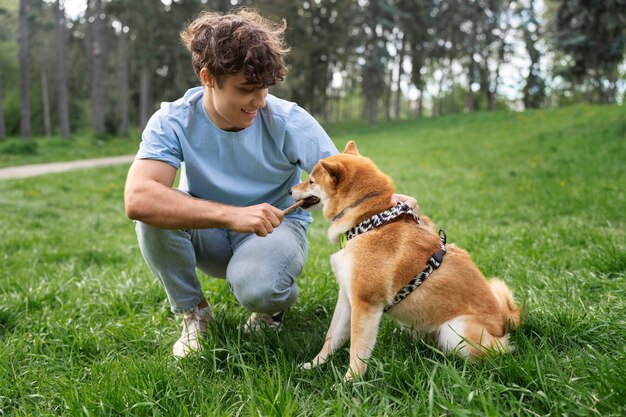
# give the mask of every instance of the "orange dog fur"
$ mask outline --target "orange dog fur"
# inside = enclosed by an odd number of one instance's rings
[[[440,249],[440,241],[435,227],[427,217],[420,216],[424,224],[419,225],[406,215],[398,219],[360,235],[348,241],[344,248],[331,256],[331,264],[339,285],[338,301],[322,349],[312,361],[303,365],[306,369],[323,363],[350,338],[350,366],[345,376],[346,380],[363,375],[375,344],[383,309],[390,304],[398,291],[424,269],[430,256]],[[498,278],[487,281],[466,252],[453,244],[448,244],[443,263],[414,291],[386,313],[410,331],[415,338],[433,336],[439,348],[445,352],[455,351],[470,359],[480,357],[491,351],[510,351],[507,331],[520,323],[520,310],[515,304],[510,289]],[[391,179],[376,167],[371,160],[360,155],[354,142],[350,140],[343,153],[321,160],[312,171],[309,180],[292,188],[291,193],[296,201],[315,201],[308,209],[323,208],[324,217],[331,222],[328,232],[329,240],[337,243],[341,235],[360,222],[375,214],[390,208],[395,187]]]

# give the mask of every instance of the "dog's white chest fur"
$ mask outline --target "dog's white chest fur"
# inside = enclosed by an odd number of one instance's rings
[[[330,256],[330,260],[332,269],[340,287],[345,293],[350,301],[351,299],[351,280],[353,269],[353,264],[352,257],[347,250],[343,249]]]

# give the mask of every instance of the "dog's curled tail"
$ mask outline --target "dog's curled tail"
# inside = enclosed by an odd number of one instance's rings
[[[492,291],[498,303],[503,314],[509,330],[517,328],[520,322],[521,308],[516,306],[511,290],[508,287],[504,282],[497,278],[492,278],[489,282]]]

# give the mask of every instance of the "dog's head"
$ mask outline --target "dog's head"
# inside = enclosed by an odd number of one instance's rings
[[[309,180],[293,187],[290,192],[296,201],[303,201],[302,208],[313,210],[322,208],[326,219],[332,221],[349,209],[354,208],[366,198],[384,199],[387,203],[390,200],[395,188],[390,178],[379,170],[373,162],[360,154],[354,141],[349,141],[342,153],[323,159],[314,167],[309,176]]]

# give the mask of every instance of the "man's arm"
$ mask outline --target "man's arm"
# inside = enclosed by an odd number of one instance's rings
[[[145,159],[134,161],[128,173],[125,190],[125,209],[128,217],[156,227],[171,229],[225,228],[244,233],[254,233],[260,236],[265,236],[279,226],[283,219],[283,212],[268,204],[263,204],[246,207],[236,207],[191,197],[172,188],[176,174],[176,169],[165,162],[154,160]]]

